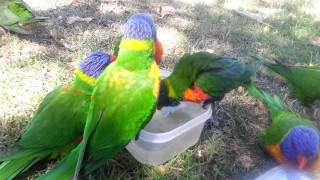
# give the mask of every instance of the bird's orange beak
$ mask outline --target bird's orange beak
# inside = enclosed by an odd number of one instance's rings
[[[110,64],[111,63],[115,61],[117,57],[115,55],[111,55],[110,62],[111,60]]]
[[[161,42],[157,39],[155,39],[155,46],[154,44],[155,48],[154,46],[155,51],[154,58],[157,64],[159,64],[161,61],[163,53],[163,47]]]
[[[297,157],[298,165],[299,170],[300,169],[304,169],[307,164],[308,161],[306,157],[298,155]]]

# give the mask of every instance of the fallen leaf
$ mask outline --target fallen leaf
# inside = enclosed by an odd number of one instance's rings
[[[241,155],[237,160],[239,161],[244,168],[249,169],[253,167],[254,166],[254,162],[252,158],[248,155]]]
[[[123,4],[119,2],[117,3],[112,3],[114,4],[108,3],[101,3],[96,9],[99,13],[103,14],[112,13],[120,14],[124,12],[125,10],[126,12],[126,10]]]
[[[310,43],[313,45],[318,46],[320,46],[320,36],[315,36],[315,37],[311,39]]]
[[[163,18],[166,16],[174,16],[176,11],[174,7],[170,6],[160,6],[159,11],[160,17]]]
[[[70,25],[76,22],[86,22],[88,23],[92,21],[94,19],[89,17],[85,18],[84,18],[76,16],[69,16],[71,17],[67,17],[66,22],[69,26]]]
[[[239,86],[237,90],[239,92],[237,93],[243,94],[245,92],[245,88],[241,86]]]
[[[116,9],[116,5],[110,5],[106,3],[102,3],[99,7],[96,8],[98,12],[102,13],[103,14],[110,12],[112,12]]]
[[[166,172],[167,171],[165,166],[161,165],[158,166],[154,168],[161,174],[164,175]]]

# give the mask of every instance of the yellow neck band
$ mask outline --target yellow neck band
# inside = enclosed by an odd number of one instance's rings
[[[120,46],[120,48],[121,48],[129,50],[140,51],[144,51],[149,49],[153,47],[153,42],[150,40],[140,40],[125,38],[126,39],[122,39]]]
[[[76,76],[81,80],[85,82],[91,86],[93,86],[91,87],[95,86],[96,80],[94,77],[89,76],[84,73],[79,69],[77,68],[75,71]]]

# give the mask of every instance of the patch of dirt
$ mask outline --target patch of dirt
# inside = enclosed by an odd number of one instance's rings
[[[218,104],[214,107],[213,118],[213,123],[206,128],[206,133],[215,132],[221,132],[222,136],[221,144],[218,146],[223,149],[221,150],[223,153],[214,155],[210,163],[213,166],[217,166],[225,173],[224,177],[228,177],[232,178],[237,177],[241,177],[253,169],[260,166],[267,158],[259,144],[258,138],[263,129],[269,124],[267,113],[264,107],[260,102],[256,102],[251,96],[244,96],[234,91],[225,96],[225,98]]]

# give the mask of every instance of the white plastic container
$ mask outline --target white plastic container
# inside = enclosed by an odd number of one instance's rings
[[[298,169],[293,169],[283,165],[279,165],[269,170],[260,176],[253,180],[315,180],[315,177],[312,176],[311,173],[306,172],[297,170]]]
[[[165,107],[155,113],[152,119],[140,133],[137,141],[133,140],[126,147],[129,152],[140,162],[144,164],[155,165],[162,164],[171,159],[176,155],[184,151],[198,141],[205,123],[212,115],[212,111],[209,105],[207,109],[203,109],[200,104],[188,102],[182,102],[178,107]],[[167,76],[171,73],[167,71],[163,71],[160,73],[164,76]]]

